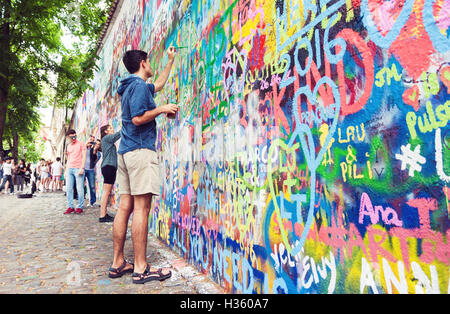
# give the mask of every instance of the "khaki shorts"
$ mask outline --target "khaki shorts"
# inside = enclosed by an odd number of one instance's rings
[[[119,194],[140,195],[148,194],[159,195],[160,193],[160,185],[161,179],[160,166],[158,160],[158,156],[155,151],[147,149],[139,149],[123,154],[124,155],[118,154],[118,166],[117,177],[119,192]]]

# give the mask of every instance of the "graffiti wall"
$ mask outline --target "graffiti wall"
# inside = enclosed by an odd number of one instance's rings
[[[121,79],[128,75],[121,61],[122,54],[130,48],[148,51],[157,74],[167,63],[166,49],[171,45],[178,47],[178,55],[166,86],[156,98],[157,104],[175,102],[182,108],[174,121],[159,116],[157,142],[162,168],[162,194],[153,203],[149,230],[171,248],[232,293],[450,293],[450,288],[450,204],[450,127],[450,1],[445,0],[205,0],[124,0],[100,53],[99,69],[94,80],[94,90],[81,99],[77,114],[77,128],[96,131],[107,122],[120,129],[120,100],[116,92]]]

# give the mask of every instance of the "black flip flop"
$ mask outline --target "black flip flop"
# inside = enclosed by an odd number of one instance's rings
[[[111,278],[118,278],[123,276],[124,274],[133,272],[134,270],[134,264],[130,263],[129,263],[125,260],[123,264],[120,267],[116,268],[109,268],[109,272],[108,277]],[[133,266],[133,268],[124,270],[124,269],[128,263],[129,264]]]

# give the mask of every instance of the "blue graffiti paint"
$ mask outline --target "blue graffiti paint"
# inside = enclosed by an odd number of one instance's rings
[[[297,105],[293,106],[295,119],[297,126],[291,139],[288,145],[292,147],[297,136],[300,138],[301,145],[311,176],[311,181],[310,188],[312,192],[316,185],[316,171],[319,166],[331,140],[334,136],[337,127],[339,114],[341,105],[338,87],[329,77],[322,77],[317,83],[312,93],[308,86],[304,86],[297,91],[294,97],[294,104],[297,103],[297,99],[303,94],[307,96],[308,100],[313,104],[317,104],[317,100],[318,90],[321,85],[326,84],[330,86],[335,100],[336,111],[335,116],[325,140],[316,157],[315,154],[315,146],[313,137],[310,127],[301,123]],[[295,255],[300,251],[303,246],[309,231],[312,225],[314,216],[315,193],[311,192],[310,195],[310,204],[304,231],[297,246],[293,248],[291,254]]]

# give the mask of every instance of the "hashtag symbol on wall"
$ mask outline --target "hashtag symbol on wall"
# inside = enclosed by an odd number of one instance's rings
[[[419,172],[422,170],[422,166],[419,164],[425,164],[426,160],[420,153],[420,145],[417,145],[413,152],[411,149],[411,145],[407,144],[406,146],[404,145],[401,146],[401,154],[395,154],[396,159],[401,161],[401,170],[405,170],[408,165],[409,169],[409,176],[414,176],[415,171]]]

